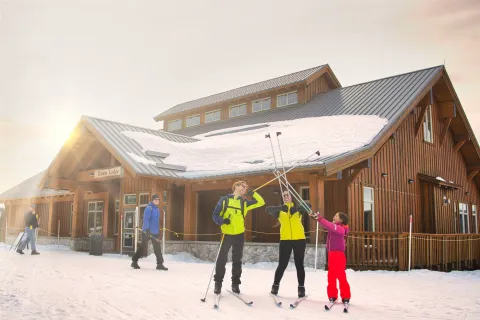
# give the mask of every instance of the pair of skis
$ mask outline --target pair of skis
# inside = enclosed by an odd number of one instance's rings
[[[246,305],[248,306],[252,306],[253,305],[253,301],[250,301],[246,299],[241,295],[233,292],[229,290],[225,290],[240,300]],[[220,304],[221,295],[219,294],[215,294],[215,297],[214,308],[217,309],[219,308]]]
[[[306,296],[298,298],[292,303],[290,304],[290,308],[293,309],[297,307],[302,301],[306,299],[308,295],[306,295]],[[274,302],[277,307],[281,307],[282,305],[282,301],[279,300],[278,296],[274,295],[270,293],[269,295],[271,296]]]
[[[325,305],[325,310],[328,311],[336,304],[335,301],[333,302],[329,302],[329,303]],[[348,313],[349,303],[350,302],[344,302],[343,304],[344,308],[343,311],[344,313]]]

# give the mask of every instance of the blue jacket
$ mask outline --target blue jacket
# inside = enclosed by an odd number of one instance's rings
[[[154,205],[151,201],[144,211],[143,224],[142,230],[145,232],[149,230],[152,235],[158,235],[159,233],[159,229],[160,214],[158,206]]]

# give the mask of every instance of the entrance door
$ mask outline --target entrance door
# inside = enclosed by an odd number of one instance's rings
[[[421,205],[422,213],[421,211],[422,221],[421,232],[426,233],[435,234],[436,232],[435,210],[434,195],[434,187],[432,184],[425,182],[421,182]]]
[[[135,213],[136,212],[134,208],[129,208],[124,210],[123,219],[123,229],[121,233],[122,235],[122,251],[125,253],[133,253],[134,249],[135,229],[134,230],[136,220]]]

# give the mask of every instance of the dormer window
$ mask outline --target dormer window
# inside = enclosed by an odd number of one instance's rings
[[[220,109],[212,111],[206,113],[205,116],[205,123],[216,121],[219,121],[221,117],[221,113]]]
[[[232,106],[230,108],[230,118],[236,117],[239,116],[244,115],[247,113],[246,108],[246,104],[242,104],[238,105]]]
[[[253,101],[252,106],[252,112],[257,112],[267,110],[271,108],[271,99],[269,98],[265,99],[264,99]]]
[[[281,107],[294,104],[297,104],[298,102],[297,91],[283,94],[277,96],[277,107]]]
[[[182,120],[180,119],[176,119],[178,120],[173,120],[168,122],[168,131],[172,131],[181,129],[182,127]]]
[[[195,115],[186,118],[186,126],[189,127],[193,126],[200,125],[200,115]]]

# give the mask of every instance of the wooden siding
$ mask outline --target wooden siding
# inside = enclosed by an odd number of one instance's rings
[[[71,227],[72,223],[71,218],[72,207],[73,203],[71,202],[55,202],[54,205],[54,218],[57,222],[54,226],[53,233],[58,234],[58,229],[57,224],[60,220],[60,237],[71,237]]]
[[[304,101],[305,103],[310,101],[320,94],[326,92],[331,89],[325,77],[325,75],[322,75],[322,76],[313,81],[305,87],[305,99]]]
[[[455,142],[450,131],[442,145],[440,137],[445,122],[440,118],[435,104],[432,108],[433,136],[433,143],[423,142],[423,124],[415,137],[415,126],[421,108],[416,108],[397,129],[394,138],[389,139],[373,158],[371,168],[363,169],[348,188],[349,212],[351,217],[350,226],[352,230],[363,231],[363,186],[370,186],[374,188],[375,206],[375,232],[407,232],[409,227],[409,215],[413,215],[413,232],[422,232],[421,184],[416,174],[422,174],[434,177],[441,177],[462,187],[458,190],[448,190],[434,186],[434,200],[436,228],[436,233],[453,233],[458,232],[459,217],[455,200],[469,204],[470,229],[471,233],[473,229],[473,219],[471,215],[471,204],[480,204],[480,196],[479,191],[473,180],[467,180],[468,173],[462,153],[453,151]],[[450,199],[450,204],[443,204],[443,195]],[[415,180],[412,184],[408,183],[409,179]],[[387,177],[382,177],[382,173],[386,173]]]

